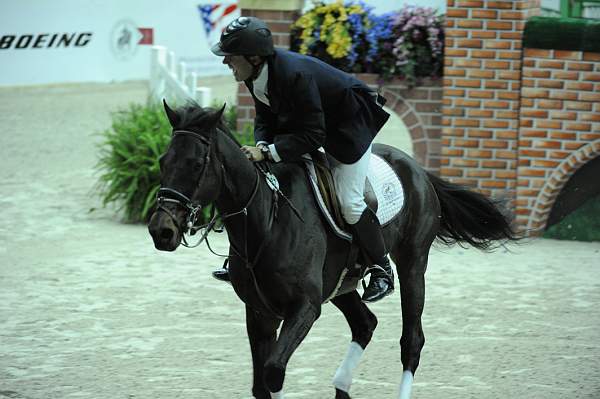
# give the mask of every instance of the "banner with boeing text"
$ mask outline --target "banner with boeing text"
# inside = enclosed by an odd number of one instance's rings
[[[148,79],[150,71],[150,50],[152,45],[162,45],[175,52],[178,61],[184,61],[201,76],[229,74],[228,68],[221,63],[222,59],[210,53],[210,45],[218,38],[223,27],[232,19],[240,15],[236,1],[184,0],[169,2],[162,0],[86,0],[57,0],[51,1],[21,0],[5,3],[0,14],[0,63],[2,67],[0,86],[15,85],[46,84],[73,82],[103,82]]]

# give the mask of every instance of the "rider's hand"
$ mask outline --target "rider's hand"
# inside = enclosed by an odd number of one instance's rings
[[[268,148],[268,147],[264,142],[261,142],[257,143],[256,147],[262,150],[264,148]]]
[[[242,151],[246,156],[248,159],[254,162],[259,162],[264,160],[264,155],[260,148],[252,146],[242,146]]]

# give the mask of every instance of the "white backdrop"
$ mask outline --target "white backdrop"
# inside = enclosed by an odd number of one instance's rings
[[[228,1],[200,0],[180,0],[169,2],[162,0],[56,0],[50,1],[20,0],[16,1],[3,1],[0,10],[0,85],[19,85],[91,81],[107,82],[116,80],[145,79],[149,78],[150,62],[150,44],[137,44],[143,37],[138,28],[152,29],[152,43],[163,45],[174,51],[180,60],[188,61],[202,76],[227,73],[228,69],[220,63],[221,59],[211,54],[198,6],[202,4],[223,3]],[[59,41],[63,35],[74,38],[69,42]],[[132,33],[127,46],[127,32]],[[124,45],[117,46],[120,37]]]
[[[138,28],[145,28],[147,33],[152,32],[152,44],[162,45],[174,51],[179,61],[184,61],[201,76],[229,74],[228,69],[221,64],[221,59],[211,54],[198,6],[206,4],[235,4],[237,0],[178,0],[170,2],[162,0],[1,0],[0,15],[0,86],[92,81],[103,82],[149,78],[150,62],[150,40],[138,44],[142,36]],[[406,3],[435,7],[441,12],[445,11],[445,0],[367,0],[368,4],[375,6],[375,12],[380,13],[400,8]],[[126,43],[118,47],[119,39]],[[306,1],[307,8],[311,6],[311,1]],[[132,33],[127,42],[127,32]]]

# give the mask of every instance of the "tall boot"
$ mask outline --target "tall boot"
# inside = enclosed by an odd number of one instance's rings
[[[369,283],[363,294],[362,298],[363,302],[375,302],[390,294],[394,291],[394,281],[393,272],[388,258],[384,239],[377,216],[368,207],[363,213],[357,223],[352,226],[359,245],[370,259],[372,263],[368,269],[371,275]]]

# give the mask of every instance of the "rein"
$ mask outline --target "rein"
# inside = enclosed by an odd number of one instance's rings
[[[203,206],[175,189],[164,187],[160,187],[157,194],[158,209],[164,210],[182,232],[182,245],[188,248],[195,248],[205,241],[209,249],[217,256],[224,256],[216,253],[211,249],[207,239],[209,234],[214,228],[218,216],[215,212],[208,224],[200,226],[196,225],[197,220]],[[267,240],[263,239],[252,262],[248,256],[248,208],[256,196],[260,185],[259,170],[265,177],[269,178],[268,173],[254,163],[256,175],[256,182],[253,190],[245,206],[238,211],[221,215],[222,221],[238,215],[244,214],[244,255],[230,242],[230,246],[236,256],[243,260],[247,269],[250,273],[258,296],[265,308],[279,319],[284,317],[272,307],[260,288],[257,281],[254,269],[265,246]],[[206,144],[208,148],[203,171],[198,181],[198,186],[203,179],[210,159],[210,141],[197,133],[185,130],[178,130],[173,132],[173,137],[180,135],[191,135]],[[164,203],[173,203],[182,207],[188,211],[186,222],[186,230],[182,229],[175,216],[168,208],[164,207]],[[204,228],[204,232],[196,244],[190,246],[185,237],[185,233],[189,230],[194,232]],[[288,200],[278,188],[274,192],[282,195],[297,216],[304,221],[289,199]],[[277,209],[277,201],[275,200],[268,223],[270,228],[273,222],[273,214]]]

